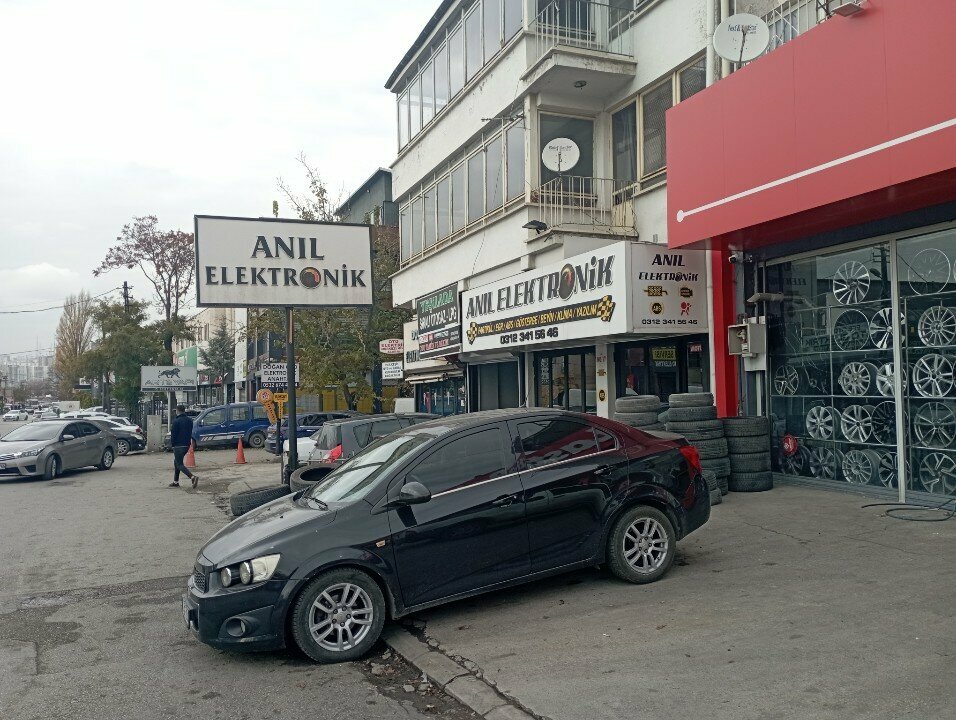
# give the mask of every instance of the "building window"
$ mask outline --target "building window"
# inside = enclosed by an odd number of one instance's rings
[[[411,256],[411,235],[410,212],[410,206],[406,206],[400,213],[401,255],[406,258]]]
[[[580,152],[580,158],[574,166],[563,169],[561,175],[568,176],[593,177],[593,122],[589,120],[552,115],[540,115],[540,126],[541,146],[539,154],[549,142],[558,138],[568,138],[575,142]],[[542,183],[550,181],[558,177],[559,173],[546,168],[542,162],[540,170]]]
[[[422,126],[427,125],[435,115],[434,80],[434,72],[433,65],[430,61],[426,66],[422,76]]]
[[[502,206],[504,192],[502,172],[502,144],[500,136],[487,146],[485,151],[486,179],[486,208],[489,212]]]
[[[596,387],[595,352],[593,348],[535,354],[535,403],[540,407],[552,407],[581,412],[596,413]]]
[[[438,114],[447,104],[449,100],[449,87],[448,56],[447,47],[443,45],[441,49],[436,53],[434,61],[435,107],[435,114]]]
[[[436,234],[437,230],[436,225],[436,197],[437,191],[435,185],[427,189],[423,197],[424,201],[424,249],[428,249],[435,245],[437,239]]]
[[[633,184],[637,178],[636,106],[634,102],[612,115],[613,172],[613,177],[624,185]]]
[[[466,80],[471,80],[477,73],[483,63],[481,35],[481,20],[480,7],[477,3],[465,19],[466,71]]]
[[[422,118],[421,113],[421,78],[419,77],[412,84],[409,91],[410,103],[410,134],[412,138],[419,133],[422,126],[421,122]]]
[[[511,200],[524,194],[525,180],[525,134],[523,125],[517,124],[507,130],[507,199]]]
[[[516,35],[522,28],[522,7],[524,4],[524,0],[503,0],[504,22],[504,40],[506,42]]]
[[[481,218],[484,214],[484,179],[483,154],[479,152],[469,158],[467,162],[468,168],[468,222],[470,223]]]
[[[422,230],[423,202],[422,197],[418,196],[412,203],[411,222],[411,252],[413,256],[421,253],[422,249]]]
[[[500,0],[482,0],[484,57],[489,58],[493,57],[501,47],[501,15]]]
[[[642,181],[663,171],[666,165],[666,132],[665,113],[673,104],[673,82],[669,80],[641,95],[642,157],[641,175]]]
[[[706,87],[706,67],[705,58],[701,58],[691,65],[685,68],[678,73],[678,95],[679,101],[683,101],[702,90]]]
[[[400,96],[398,106],[398,111],[399,143],[400,147],[404,147],[408,142],[410,138],[409,121],[409,97],[407,91]]]
[[[451,209],[450,202],[450,178],[446,176],[436,185],[437,221],[437,236],[439,240],[443,239],[450,234]]]
[[[452,232],[456,232],[462,229],[466,223],[466,196],[465,165],[462,163],[453,169],[450,175],[451,185],[451,228]]]
[[[450,97],[455,97],[462,89],[465,83],[464,35],[462,27],[460,24],[450,35],[448,40],[449,56]]]

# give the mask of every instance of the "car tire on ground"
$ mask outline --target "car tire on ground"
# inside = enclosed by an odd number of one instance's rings
[[[771,490],[773,487],[773,478],[772,473],[768,471],[751,473],[745,472],[735,472],[731,474],[728,483],[730,492],[758,492]]]
[[[636,427],[640,427],[658,423],[658,413],[654,411],[648,412],[615,412],[614,419],[619,422]]]
[[[116,441],[116,451],[119,456],[123,456],[127,455],[130,451],[130,445],[128,441],[121,438]]]
[[[770,430],[769,419],[766,417],[734,417],[722,419],[726,437],[742,437],[769,436]]]
[[[99,464],[96,465],[97,469],[102,471],[109,470],[113,465],[115,457],[113,448],[107,447],[104,451]]]
[[[765,472],[771,470],[771,457],[768,449],[768,452],[746,453],[732,453],[730,456],[730,464],[732,472],[737,473],[754,473]]]
[[[655,508],[644,506],[636,506],[624,512],[615,524],[608,538],[607,556],[609,569],[617,577],[628,582],[641,584],[655,581],[664,575],[672,565],[676,550],[676,534],[670,521],[665,514]],[[653,542],[642,549],[638,544],[641,540]],[[646,553],[652,553],[649,558]]]
[[[712,393],[706,392],[702,393],[683,393],[673,394],[668,398],[671,408],[681,408],[710,406],[714,405],[714,398]]]
[[[58,456],[52,453],[46,460],[43,477],[46,480],[51,480],[61,473],[62,469],[61,466],[61,462]]]
[[[303,653],[316,662],[330,663],[356,660],[363,656],[378,640],[384,624],[386,612],[385,600],[377,583],[368,574],[356,569],[344,568],[323,573],[311,581],[296,598],[291,611],[291,631],[296,644]]]
[[[325,477],[335,468],[331,466],[317,467],[308,465],[299,468],[292,473],[290,477],[290,486],[291,492],[295,493],[310,488]]]
[[[711,506],[717,505],[722,503],[722,494],[720,488],[713,490],[709,491],[710,498],[710,502]]]
[[[265,435],[260,432],[254,432],[249,435],[248,441],[248,445],[253,448],[259,449],[265,446]]]
[[[230,508],[234,516],[240,516],[260,506],[286,495],[290,494],[289,488],[283,484],[243,491],[233,494],[230,498]]]
[[[661,404],[660,399],[654,395],[637,395],[635,396],[626,396],[617,398],[615,402],[615,411],[621,413],[631,413],[659,411]]]
[[[668,422],[687,422],[713,420],[717,418],[717,412],[716,407],[708,406],[672,407],[668,410]]]
[[[731,436],[727,438],[728,447],[731,454],[752,453],[764,452],[769,453],[771,446],[769,436],[747,436],[743,437]]]

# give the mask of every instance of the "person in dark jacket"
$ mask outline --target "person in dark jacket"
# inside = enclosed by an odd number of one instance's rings
[[[193,420],[185,414],[185,405],[177,405],[177,415],[171,426],[170,435],[170,441],[174,456],[174,479],[168,487],[179,487],[179,478],[181,472],[191,479],[193,489],[198,485],[199,477],[184,466],[183,461],[189,449],[192,440]]]

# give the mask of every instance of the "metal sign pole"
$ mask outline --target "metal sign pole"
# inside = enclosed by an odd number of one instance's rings
[[[296,380],[295,373],[296,361],[294,351],[294,328],[293,307],[287,307],[287,363],[288,407],[288,436],[290,448],[288,470],[290,476],[298,468],[296,408]]]

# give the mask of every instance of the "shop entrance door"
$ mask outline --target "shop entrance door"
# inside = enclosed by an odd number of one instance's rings
[[[705,392],[709,390],[709,363],[707,337],[695,335],[642,341],[617,345],[617,365],[618,370],[617,385],[618,396],[641,394],[658,395],[665,403],[670,394],[688,392]]]

